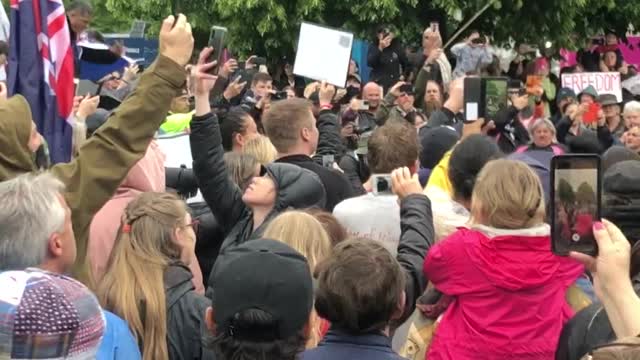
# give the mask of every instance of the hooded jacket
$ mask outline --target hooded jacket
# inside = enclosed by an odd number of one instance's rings
[[[462,360],[478,358],[479,353],[483,359],[521,359],[530,360],[553,359],[562,327],[573,314],[565,299],[566,291],[584,271],[583,266],[573,260],[556,256],[550,250],[549,226],[544,224],[535,228],[519,230],[507,230],[478,226],[471,229],[461,229],[446,239],[431,248],[424,265],[425,276],[443,293],[455,298],[447,309],[435,334],[428,355],[429,360],[448,359]]]
[[[186,79],[185,69],[168,58],[161,55],[156,61],[142,76],[136,91],[113,113],[109,119],[82,147],[77,157],[68,163],[55,164],[50,170],[66,187],[64,195],[71,212],[72,223],[77,245],[77,256],[74,268],[74,276],[87,284],[90,280],[86,257],[89,228],[93,216],[112,196],[132,167],[143,157],[155,133],[165,117],[172,99],[178,94]],[[34,170],[34,166],[27,144],[32,124],[32,117],[29,105],[22,96],[16,95],[0,105],[0,116],[3,120],[0,124],[0,182]]]
[[[202,195],[213,214],[224,229],[225,239],[221,247],[221,254],[226,248],[239,245],[248,240],[258,238],[272,219],[282,212],[290,208],[299,209],[314,207],[324,207],[326,199],[326,193],[320,178],[312,172],[295,165],[280,163],[273,163],[266,166],[266,171],[275,183],[277,193],[273,209],[267,216],[264,222],[254,231],[253,214],[251,210],[242,200],[243,193],[240,189],[231,179],[224,162],[224,151],[222,143],[218,119],[213,113],[202,117],[194,116],[190,138],[191,150],[194,159],[193,167]]]
[[[640,224],[638,220],[640,217],[640,180],[640,161],[634,160],[628,160],[616,164],[610,167],[605,173],[603,179],[603,188],[604,192],[603,205],[603,216],[613,222],[620,228],[627,238],[632,244],[640,240]]]

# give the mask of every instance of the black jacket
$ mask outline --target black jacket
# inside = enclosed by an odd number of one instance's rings
[[[503,153],[508,154],[515,152],[517,148],[528,143],[530,139],[529,134],[527,130],[518,118],[518,109],[510,105],[509,107],[498,112],[494,121],[496,127],[493,131],[489,132],[489,136],[494,136],[500,149]]]
[[[196,234],[196,240],[195,251],[200,267],[202,274],[202,278],[206,287],[206,282],[212,270],[216,259],[220,251],[220,248],[225,237],[224,231],[222,226],[217,220],[207,205],[203,202],[194,203],[188,204],[191,212],[192,218],[199,221],[198,230]]]
[[[442,108],[433,112],[427,124],[423,129],[431,129],[436,128],[442,126],[449,126],[454,128],[460,134],[462,134],[462,130],[463,122],[459,117],[446,107],[442,107]]]
[[[242,201],[242,190],[232,181],[224,162],[224,150],[222,146],[219,123],[217,117],[211,114],[201,117],[194,116],[191,125],[190,144],[194,161],[193,168],[202,194],[213,215],[223,227],[224,241],[220,248],[220,252],[231,246],[236,246],[246,241],[260,236],[270,221],[280,213],[290,208],[302,209],[313,207],[324,207],[326,200],[325,190],[318,176],[311,172],[296,166],[285,164],[270,164],[266,166],[266,170],[276,184],[277,195],[274,207],[263,223],[254,232],[253,213]]]
[[[434,243],[435,239],[435,235],[433,223],[433,217],[430,200],[423,194],[408,195],[400,204],[401,227],[401,236],[398,247],[397,260],[405,271],[406,279],[406,285],[405,289],[406,297],[405,310],[402,318],[398,320],[396,326],[405,322],[411,315],[414,311],[417,299],[421,296],[425,289],[427,284],[427,280],[423,273],[423,268],[424,260],[430,248]]]
[[[348,198],[355,196],[355,192],[351,184],[345,175],[336,170],[326,168],[323,166],[322,157],[326,155],[332,155],[339,164],[339,156],[344,153],[344,147],[340,135],[340,127],[338,123],[337,115],[328,110],[322,110],[319,115],[316,123],[319,133],[318,146],[313,158],[303,154],[290,155],[277,160],[276,163],[282,163],[293,164],[305,169],[309,170],[318,175],[326,191],[326,203],[323,208],[331,213],[334,207],[340,202]]]
[[[400,80],[400,76],[410,71],[410,65],[404,49],[399,39],[395,38],[388,47],[381,51],[378,47],[378,40],[369,46],[367,60],[368,66],[372,68],[370,79],[383,87],[385,91],[391,87]]]
[[[600,154],[612,146],[615,141],[607,126],[598,126],[596,131],[583,127],[580,135],[585,134],[585,136],[595,136],[600,146]],[[556,125],[557,141],[568,146],[576,136],[570,133],[571,123],[571,119],[565,115]]]
[[[170,360],[211,359],[213,355],[203,345],[205,339],[209,336],[205,321],[206,308],[211,305],[211,301],[205,297],[196,293],[192,281],[192,275],[187,267],[181,264],[172,264],[165,270],[164,278],[167,312],[167,344]]]
[[[368,166],[362,161],[358,160],[358,155],[351,151],[342,156],[338,164],[351,184],[351,186],[354,191],[354,196],[358,196],[366,194],[366,191],[363,186],[363,183],[367,181],[371,175]]]

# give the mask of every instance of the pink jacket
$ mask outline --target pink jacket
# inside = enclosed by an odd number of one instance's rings
[[[93,219],[90,228],[88,252],[94,278],[96,282],[100,280],[106,271],[107,263],[116,239],[123,212],[129,202],[143,192],[165,192],[165,170],[164,166],[165,155],[154,140],[150,145],[145,156],[130,170],[127,176],[114,195],[96,214]],[[189,266],[193,275],[193,280],[197,291],[204,293],[204,289],[200,267],[197,261]]]
[[[452,295],[454,299],[444,314],[433,338],[427,358],[431,360],[448,359],[463,360],[480,359],[495,360],[502,359],[539,360],[553,360],[563,324],[574,314],[565,300],[566,291],[584,271],[583,266],[571,259],[552,255],[548,224],[534,228],[510,231],[475,225],[473,229],[461,229],[430,249],[424,264],[425,275],[443,294]]]

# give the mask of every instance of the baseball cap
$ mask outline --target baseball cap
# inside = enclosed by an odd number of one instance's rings
[[[603,106],[616,105],[620,104],[619,103],[616,96],[612,94],[603,94],[598,97],[598,102]]]
[[[312,279],[308,263],[305,257],[284,243],[266,239],[250,240],[239,246],[231,248],[219,256],[213,269],[212,282],[212,301],[218,333],[225,333],[237,339],[249,338],[258,340],[262,334],[248,333],[252,330],[239,329],[234,323],[237,314],[249,309],[259,309],[271,315],[277,324],[277,328],[264,335],[274,340],[287,338],[301,331],[308,321],[313,302],[313,290]]]
[[[105,330],[105,319],[96,297],[83,285],[75,280],[65,276],[51,273],[36,269],[28,269],[24,271],[8,271],[0,273],[0,347],[0,359],[84,359],[95,358]]]

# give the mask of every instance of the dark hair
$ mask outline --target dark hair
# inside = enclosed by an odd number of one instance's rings
[[[318,288],[316,292],[315,307],[319,316],[327,320],[335,327],[355,335],[383,329],[392,321],[405,288],[405,280],[403,272],[395,257],[379,243],[372,239],[350,239],[339,244],[334,249],[333,255],[316,266],[316,277],[318,281]]]
[[[85,16],[91,16],[93,13],[93,9],[91,5],[87,2],[80,0],[76,0],[72,2],[66,8],[67,12],[71,12],[74,11],[79,12],[80,15]]]
[[[233,147],[233,138],[235,134],[243,134],[246,130],[246,120],[249,115],[247,112],[240,108],[236,107],[231,109],[225,113],[220,114],[220,129],[224,151],[232,151]]]
[[[248,309],[236,314],[232,322],[234,330],[233,336],[228,332],[224,332],[209,340],[207,345],[215,352],[217,358],[228,360],[295,360],[299,354],[304,350],[307,339],[301,332],[286,339],[273,338],[278,328],[278,320],[273,318],[271,314],[259,309]]]
[[[567,103],[562,106],[562,110],[561,108],[563,114],[566,114],[566,112],[569,106],[576,104],[574,103],[570,103],[572,102],[568,103]]]
[[[323,226],[328,235],[331,242],[332,247],[334,247],[338,244],[346,240],[348,235],[346,230],[340,223],[332,214],[321,209],[315,209],[307,209],[306,212],[310,214],[316,218]]]
[[[375,129],[368,141],[368,148],[367,159],[371,172],[381,174],[388,173],[400,167],[409,167],[413,166],[418,158],[419,148],[416,129],[407,123],[389,123]]]
[[[252,86],[254,86],[258,83],[261,82],[271,82],[273,81],[272,77],[269,74],[265,73],[259,72],[255,74],[252,79]]]
[[[4,55],[8,56],[9,54],[9,46],[7,42],[5,41],[0,41],[0,55]]]
[[[477,176],[484,166],[490,161],[504,156],[496,144],[488,137],[478,134],[470,136],[461,142],[454,148],[449,161],[449,167],[448,174],[454,193],[454,198],[458,199],[469,200],[471,199]]]

